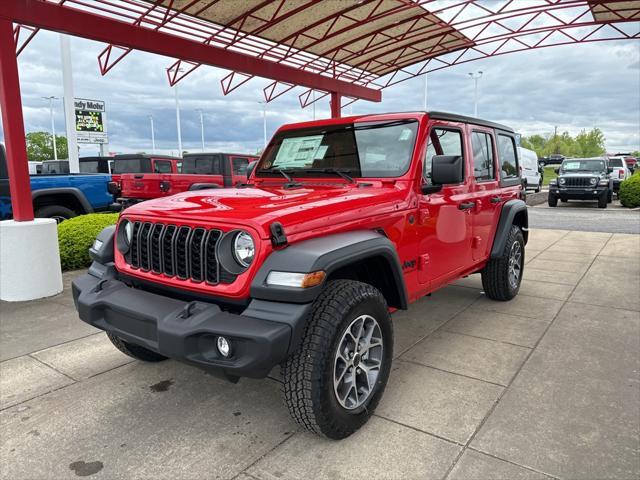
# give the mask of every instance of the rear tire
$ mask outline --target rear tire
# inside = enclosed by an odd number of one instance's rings
[[[525,250],[524,238],[521,229],[514,225],[510,230],[502,254],[497,258],[490,259],[482,271],[482,283],[486,296],[494,300],[505,301],[510,300],[518,294],[522,279],[524,270]]]
[[[557,201],[558,201],[557,197],[551,194],[549,194],[548,197],[548,203],[549,207],[557,207]]]
[[[63,221],[77,216],[76,212],[66,207],[57,205],[51,205],[38,208],[35,213],[35,218],[54,218],[59,224]]]
[[[541,179],[534,191],[534,193],[540,193],[542,189],[542,181]]]
[[[167,359],[168,358],[141,346],[126,342],[113,334],[109,332],[106,332],[109,339],[118,350],[127,355],[135,359],[148,362],[159,362]]]
[[[337,280],[328,283],[314,304],[300,346],[283,364],[282,369],[285,402],[291,415],[297,423],[308,430],[332,439],[341,439],[349,436],[365,424],[374,411],[384,391],[389,375],[393,353],[393,332],[391,319],[386,302],[380,291],[368,284],[349,280]]]

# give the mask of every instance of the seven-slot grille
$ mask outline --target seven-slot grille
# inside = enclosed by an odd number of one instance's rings
[[[588,187],[595,186],[590,183],[592,177],[565,177],[565,184],[562,186],[575,187]]]
[[[216,245],[222,234],[220,230],[161,224],[155,223],[135,221],[133,225],[133,233],[130,250],[125,256],[125,260],[131,267],[146,271],[163,274],[185,280],[189,279],[195,282],[205,282],[216,285],[220,280],[221,274],[215,253]]]

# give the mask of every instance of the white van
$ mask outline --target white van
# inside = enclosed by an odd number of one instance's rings
[[[533,189],[536,193],[541,191],[543,180],[539,170],[538,157],[536,152],[519,146],[520,160],[522,168],[522,176],[526,181],[526,189]]]

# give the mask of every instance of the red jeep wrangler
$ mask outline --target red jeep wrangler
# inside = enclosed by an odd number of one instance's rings
[[[109,192],[115,195],[119,195],[121,191],[121,177],[125,174],[156,173],[177,173],[179,170],[179,163],[183,160],[177,157],[151,154],[120,154],[113,157],[113,162],[111,170],[112,180],[108,186]]]
[[[121,197],[117,199],[122,209],[146,200],[173,195],[180,192],[224,187],[230,187],[246,182],[249,164],[256,161],[258,157],[253,155],[220,153],[195,153],[185,155],[181,161],[179,172],[163,173],[128,174],[121,175]]]
[[[87,273],[73,282],[73,295],[81,320],[106,331],[116,348],[135,358],[152,362],[174,358],[229,377],[264,377],[276,366],[281,364],[286,404],[297,422],[311,431],[337,439],[350,435],[367,421],[381,398],[392,366],[393,332],[390,313],[465,275],[480,273],[487,297],[507,301],[517,294],[522,280],[528,221],[526,205],[520,198],[522,190],[514,131],[500,124],[444,113],[431,112],[361,116],[287,125],[278,130],[244,188],[194,191],[138,204],[123,212],[117,225],[101,232],[89,252],[94,262]]]

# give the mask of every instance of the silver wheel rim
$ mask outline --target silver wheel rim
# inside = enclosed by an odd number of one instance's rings
[[[513,244],[509,256],[508,270],[508,274],[510,286],[514,289],[518,287],[520,279],[522,268],[522,249],[520,243],[516,241]]]
[[[348,410],[353,410],[363,405],[368,399],[373,391],[379,376],[383,357],[383,341],[381,329],[377,321],[371,315],[361,315],[354,320],[345,331],[338,345],[335,356],[334,363],[333,381],[336,398],[342,407]]]

